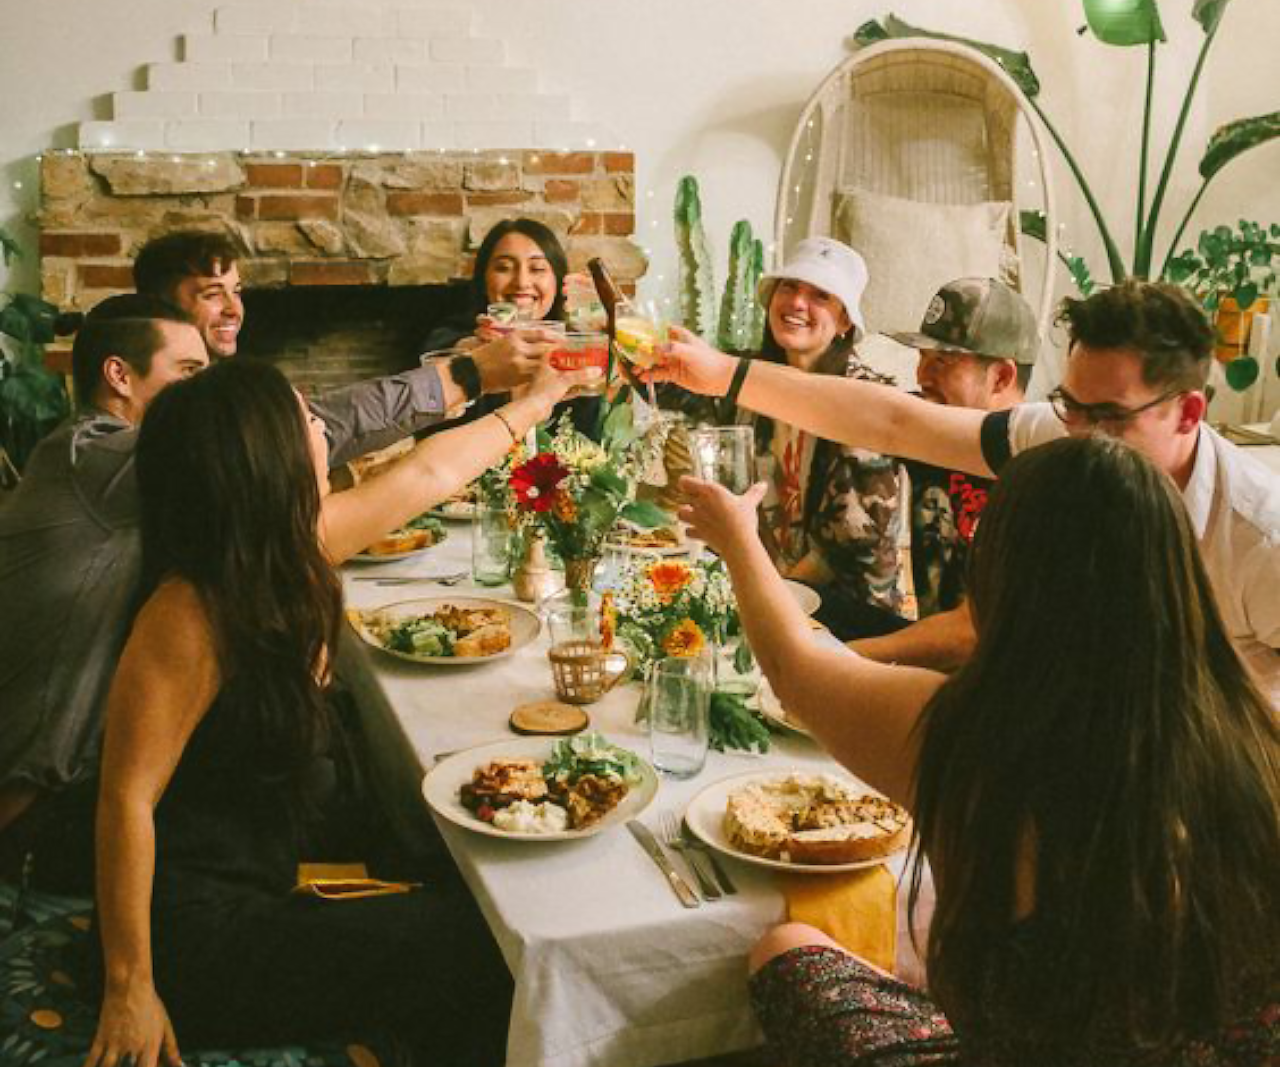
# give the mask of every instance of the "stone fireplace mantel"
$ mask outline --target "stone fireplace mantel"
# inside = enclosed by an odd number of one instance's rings
[[[498,220],[522,215],[543,221],[565,241],[572,269],[584,269],[589,258],[602,257],[618,280],[629,289],[647,268],[644,256],[630,238],[635,229],[634,156],[625,152],[451,151],[393,153],[215,152],[207,154],[46,152],[41,161],[42,205],[39,217],[43,297],[64,310],[86,310],[108,295],[132,289],[131,263],[141,245],[154,236],[180,228],[225,232],[242,252],[241,271],[247,288],[266,289],[305,286],[420,286],[470,277],[475,247]],[[67,351],[51,348],[47,357],[54,368],[66,365]]]

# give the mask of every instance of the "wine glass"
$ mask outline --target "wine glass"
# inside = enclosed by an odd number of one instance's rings
[[[664,341],[665,333],[661,319],[651,305],[642,309],[630,301],[623,299],[617,302],[615,313],[615,344],[623,358],[640,370],[647,370],[656,364],[658,358],[655,348]],[[647,383],[649,402],[656,412],[657,404],[653,383],[650,379]]]

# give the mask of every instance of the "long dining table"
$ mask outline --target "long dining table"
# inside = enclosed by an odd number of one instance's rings
[[[421,780],[442,755],[515,736],[507,722],[514,707],[555,697],[545,629],[530,644],[494,661],[472,666],[423,665],[396,660],[348,632],[338,666],[369,724],[377,775],[408,830],[420,832],[429,812],[477,902],[515,978],[506,1067],[652,1067],[701,1059],[757,1046],[761,1039],[748,1002],[745,961],[752,945],[769,926],[786,918],[786,902],[773,871],[734,858],[720,857],[739,892],[691,909],[682,907],[655,864],[621,826],[577,841],[524,842],[483,835],[434,814],[422,798]],[[378,585],[378,575],[425,577],[469,572],[470,528],[451,521],[445,541],[411,559],[379,564],[352,564],[343,569],[348,608],[369,609],[411,599],[474,595],[516,603],[510,586],[479,590],[467,579],[448,588],[428,582]],[[768,754],[712,751],[702,772],[689,780],[661,779],[656,796],[640,819],[657,832],[662,813],[680,813],[703,788],[723,778],[761,770],[835,771],[836,765],[812,740],[795,735],[775,735]],[[591,729],[647,758],[647,734],[634,717],[642,688],[626,682],[587,708]],[[918,974],[918,962],[900,917],[899,973]],[[906,860],[900,854],[889,865],[900,881]],[[448,967],[448,961],[430,960],[423,965]]]

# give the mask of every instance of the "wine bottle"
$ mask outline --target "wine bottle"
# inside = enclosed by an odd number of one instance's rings
[[[617,305],[625,299],[602,259],[597,257],[588,261],[588,268],[600,300],[605,310],[607,318],[606,331],[611,341],[616,338]]]

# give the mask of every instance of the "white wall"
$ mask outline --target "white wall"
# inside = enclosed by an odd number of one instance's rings
[[[1085,20],[1078,4],[1035,0],[983,0],[975,6],[941,0],[792,0],[539,0],[437,0],[475,8],[477,32],[506,40],[511,64],[539,69],[543,90],[571,94],[575,118],[606,123],[637,156],[638,240],[653,253],[650,290],[664,296],[674,272],[670,217],[675,182],[687,171],[700,177],[709,239],[721,264],[732,221],[745,217],[762,233],[771,233],[775,186],[782,153],[802,104],[821,78],[846,55],[845,41],[861,22],[892,10],[910,22],[1029,50],[1043,82],[1042,101],[1076,152],[1125,248],[1132,229],[1135,168],[1145,66],[1142,51],[1111,49],[1073,32]],[[10,225],[37,208],[35,154],[48,147],[75,147],[75,123],[110,117],[107,93],[142,88],[142,65],[178,58],[181,34],[209,31],[217,0],[44,0],[40,3],[3,0],[3,31],[0,35],[0,219]],[[1194,108],[1165,215],[1172,226],[1197,184],[1195,166],[1209,131],[1231,118],[1280,109],[1280,65],[1275,62],[1275,43],[1280,40],[1280,5],[1273,0],[1236,0],[1228,10]],[[1192,238],[1201,225],[1243,217],[1280,222],[1280,148],[1277,141],[1230,167],[1214,182],[1187,234]],[[1162,150],[1202,34],[1187,13],[1192,0],[1165,0],[1162,13],[1171,44],[1160,51],[1155,147]],[[1096,273],[1104,272],[1091,222],[1061,160],[1057,160],[1058,198],[1066,245],[1087,252]]]

